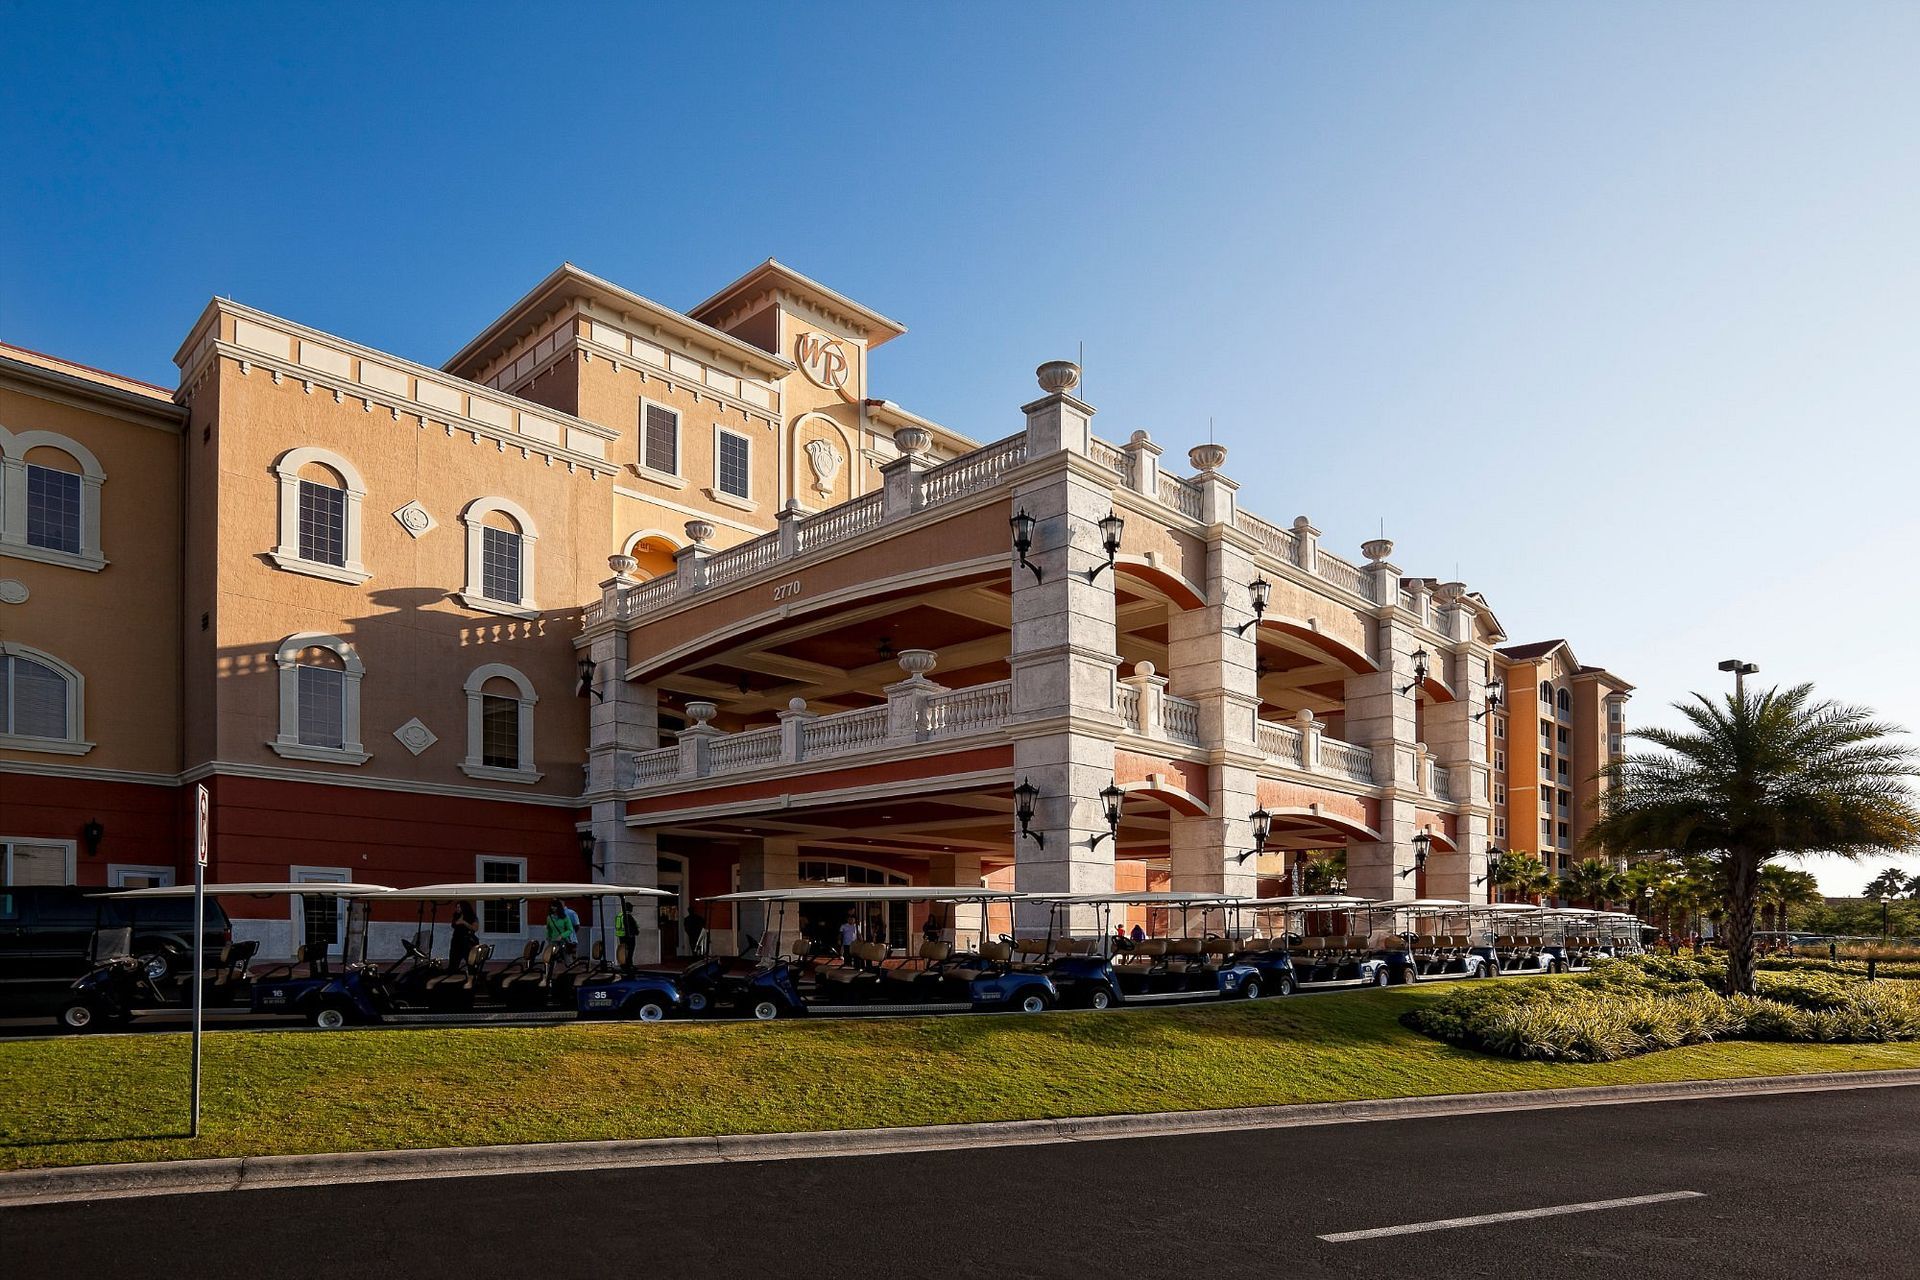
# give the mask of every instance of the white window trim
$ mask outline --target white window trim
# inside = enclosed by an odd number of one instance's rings
[[[107,565],[101,545],[101,490],[107,477],[96,456],[82,444],[66,436],[40,429],[14,433],[0,426],[0,555],[97,573]],[[80,551],[75,554],[27,544],[27,498],[26,453],[40,447],[54,448],[69,454],[81,467],[81,514]]]
[[[352,868],[309,865],[291,865],[289,869],[288,882],[320,885],[353,883]],[[305,937],[304,906],[301,894],[289,893],[288,898],[291,951],[296,954]],[[330,955],[337,948],[344,952],[348,928],[348,908],[344,906],[340,910],[338,938],[330,942]]]
[[[509,863],[517,865],[519,872],[518,883],[525,884],[527,880],[527,858],[498,855],[475,855],[473,883],[485,883],[484,865],[488,863]],[[484,929],[485,915],[484,910],[480,911],[478,923],[483,927],[476,930],[476,935],[484,939],[526,938],[529,934],[531,911],[527,901],[521,900],[521,928],[519,932],[491,932]]]
[[[758,505],[753,499],[753,480],[752,476],[753,448],[752,436],[715,422],[712,435],[712,485],[704,491],[711,500],[722,505],[745,511],[758,511]],[[747,495],[743,496],[730,493],[721,487],[721,435],[731,435],[747,444]]]
[[[466,680],[468,752],[460,767],[469,776],[477,779],[525,784],[537,783],[545,776],[534,768],[533,707],[539,700],[532,684],[519,670],[505,664],[491,663],[475,669]],[[509,680],[518,689],[518,767],[510,769],[483,764],[483,685],[495,676]]]
[[[352,585],[364,583],[371,577],[362,560],[362,508],[366,490],[357,468],[340,455],[311,445],[287,451],[272,465],[279,491],[278,542],[269,557],[283,570]],[[301,558],[299,538],[299,469],[310,463],[317,463],[335,471],[345,484],[345,566],[335,566]]]
[[[92,751],[96,744],[85,739],[84,728],[84,678],[78,670],[51,654],[17,643],[0,641],[0,654],[28,659],[49,666],[65,678],[67,693],[66,717],[68,737],[54,738],[0,732],[0,748],[60,755],[84,755]]]
[[[279,669],[279,732],[267,745],[284,758],[357,766],[372,758],[360,741],[360,683],[365,669],[353,646],[336,636],[320,633],[299,633],[285,639],[276,651],[274,660]],[[329,748],[299,742],[298,654],[308,648],[325,648],[338,655],[345,670],[343,701],[343,747]]]
[[[460,518],[466,529],[466,583],[455,599],[466,608],[515,618],[530,619],[539,617],[535,576],[537,531],[530,515],[518,504],[500,496],[474,499],[462,512]],[[522,544],[521,565],[521,603],[515,604],[492,599],[484,594],[482,584],[484,516],[497,512],[512,517],[519,529]]]
[[[663,401],[640,397],[639,430],[634,466],[637,472],[644,477],[674,488],[686,489],[688,482],[684,477],[685,463],[685,418],[684,411]],[[650,406],[672,413],[675,418],[675,458],[676,470],[670,472],[657,469],[648,464],[646,454],[647,415]]]
[[[128,875],[159,878],[165,886],[173,886],[176,882],[177,876],[176,869],[170,866],[110,863],[107,870],[108,886],[114,888],[123,888]]]
[[[58,848],[63,849],[65,857],[64,884],[73,886],[77,881],[77,840],[19,835],[0,836],[0,882],[10,887],[13,883],[13,849],[16,844]]]

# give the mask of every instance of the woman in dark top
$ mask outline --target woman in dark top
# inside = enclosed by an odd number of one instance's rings
[[[451,927],[451,939],[449,957],[449,968],[457,972],[465,967],[477,942],[477,918],[471,904],[463,902],[455,905]]]

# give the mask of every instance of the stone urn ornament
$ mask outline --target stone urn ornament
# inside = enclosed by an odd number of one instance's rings
[[[910,648],[900,651],[897,657],[898,664],[913,683],[925,682],[928,673],[936,667],[938,659],[937,651],[925,649]]]
[[[609,566],[615,575],[621,577],[630,577],[637,567],[637,559],[631,555],[621,554],[616,554],[608,557]]]
[[[684,529],[687,536],[694,545],[703,545],[712,539],[716,532],[716,526],[709,521],[696,519],[685,522]]]
[[[1036,368],[1036,378],[1041,389],[1048,394],[1067,393],[1079,384],[1081,373],[1080,367],[1073,362],[1064,360],[1053,360],[1042,364]]]
[[[1217,472],[1226,460],[1228,453],[1227,447],[1214,442],[1196,446],[1189,450],[1189,462],[1198,470],[1204,472]]]
[[[708,722],[718,711],[717,704],[711,701],[698,700],[688,702],[685,709],[688,715],[695,721],[698,728],[709,728]]]
[[[904,427],[897,430],[894,435],[894,443],[897,450],[904,456],[910,457],[925,452],[930,448],[932,440],[931,433],[920,427]]]
[[[1373,563],[1383,562],[1391,555],[1394,545],[1393,541],[1384,537],[1366,541],[1362,545],[1362,553]]]

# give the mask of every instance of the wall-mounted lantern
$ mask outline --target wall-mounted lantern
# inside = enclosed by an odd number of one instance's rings
[[[1236,634],[1244,636],[1247,630],[1260,622],[1269,603],[1272,585],[1263,578],[1257,576],[1248,586],[1251,608],[1255,617],[1235,628]]]
[[[1028,553],[1032,549],[1035,518],[1020,508],[1009,520],[1012,533],[1012,546],[1018,557],[1018,563],[1032,572],[1036,582],[1043,581],[1043,570],[1029,560]]]

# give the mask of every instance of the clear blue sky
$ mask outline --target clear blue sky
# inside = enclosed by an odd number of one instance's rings
[[[0,6],[0,338],[163,382],[190,320],[217,293],[435,364],[563,258],[683,308],[771,254],[906,322],[913,332],[878,354],[874,391],[985,440],[1014,429],[1037,362],[1087,349],[1086,392],[1109,439],[1147,427],[1177,461],[1214,418],[1249,507],[1281,521],[1305,511],[1347,555],[1385,518],[1401,566],[1484,589],[1515,641],[1556,636],[1636,682],[1641,723],[1690,689],[1721,687],[1715,661],[1734,654],[1920,727],[1920,587],[1913,581],[1920,430],[1920,5],[1850,4],[825,5],[759,6]],[[1872,868],[1818,867],[1830,891],[1856,891]]]

